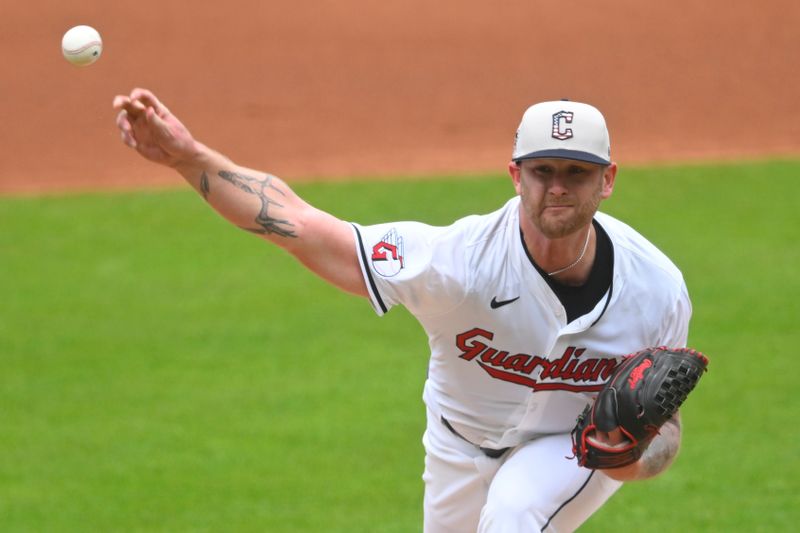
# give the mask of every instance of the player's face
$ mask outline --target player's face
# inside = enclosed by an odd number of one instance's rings
[[[509,168],[517,192],[521,197],[521,203],[525,213],[533,224],[546,237],[551,239],[560,238],[571,234],[590,223],[601,201],[611,195],[616,171],[616,164],[605,166],[572,160],[550,158],[526,160],[517,165],[512,162]]]

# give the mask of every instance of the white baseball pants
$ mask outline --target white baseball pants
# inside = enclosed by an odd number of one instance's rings
[[[545,436],[518,446],[497,459],[489,458],[475,446],[455,435],[429,409],[427,428],[423,440],[426,451],[425,466],[424,533],[496,533],[569,532],[575,530],[609,499],[622,484],[599,472],[579,467],[572,457],[570,434]]]

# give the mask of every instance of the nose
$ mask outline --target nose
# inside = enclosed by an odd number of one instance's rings
[[[562,196],[568,194],[569,190],[567,176],[566,172],[555,172],[548,184],[547,193],[557,196]]]

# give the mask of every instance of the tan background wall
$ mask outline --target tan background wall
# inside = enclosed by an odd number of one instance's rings
[[[111,107],[112,96],[140,85],[153,89],[199,138],[240,162],[292,180],[325,177],[504,171],[517,123],[526,106],[537,101],[564,97],[591,102],[605,112],[611,129],[613,157],[622,163],[796,154],[800,151],[799,3],[792,0],[643,2],[638,0],[552,2],[548,1],[406,0],[394,3],[362,0],[185,2],[142,0],[134,2],[32,0],[4,3],[1,38],[5,50],[0,111],[0,192],[180,184],[178,176],[139,160],[119,143]],[[102,33],[106,50],[98,63],[82,70],[70,65],[60,55],[62,32],[75,24],[91,24]]]

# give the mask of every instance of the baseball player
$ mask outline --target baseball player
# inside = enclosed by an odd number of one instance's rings
[[[368,226],[345,222],[304,202],[278,177],[241,167],[200,143],[150,91],[137,89],[114,99],[122,140],[149,160],[175,168],[208,203],[232,223],[286,249],[312,271],[339,288],[367,298],[378,316],[401,304],[416,317],[428,335],[431,354],[424,394],[426,408],[424,530],[430,533],[568,531],[576,529],[626,481],[651,477],[665,470],[677,453],[680,440],[679,416],[669,419],[638,461],[619,468],[589,469],[575,461],[571,434],[577,418],[613,373],[622,356],[648,346],[686,346],[691,305],[681,273],[665,255],[630,227],[597,209],[613,192],[617,167],[610,158],[609,137],[603,115],[591,105],[568,101],[543,102],[530,107],[522,116],[508,168],[516,194],[492,214],[467,216],[443,228],[416,222],[393,222]],[[593,431],[588,438],[610,449],[627,444],[619,430]]]

